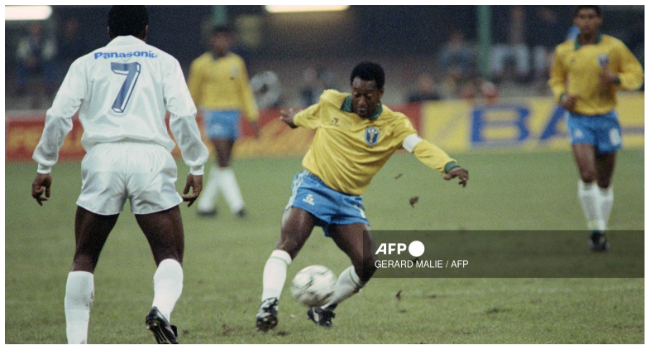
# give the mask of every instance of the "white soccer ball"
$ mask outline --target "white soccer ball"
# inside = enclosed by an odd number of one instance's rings
[[[337,282],[337,277],[331,270],[326,267],[318,265],[313,265],[305,268],[297,273],[291,284],[291,292],[294,299],[310,307],[318,307],[328,303],[334,294],[335,287]]]

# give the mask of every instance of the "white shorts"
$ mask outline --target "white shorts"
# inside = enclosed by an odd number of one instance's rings
[[[151,143],[130,141],[122,142],[100,143],[91,148],[84,158],[81,165],[82,177],[82,188],[77,205],[87,210],[100,215],[112,215],[121,213],[127,197],[130,201],[132,214],[148,214],[167,210],[181,203],[182,199],[176,190],[177,169],[175,161],[169,151],[161,145]]]

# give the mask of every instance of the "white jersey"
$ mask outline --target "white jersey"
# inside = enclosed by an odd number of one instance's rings
[[[96,144],[125,140],[152,142],[162,145],[170,151],[174,148],[174,143],[168,134],[165,122],[166,109],[170,112],[170,128],[181,151],[184,162],[191,168],[191,174],[203,175],[203,167],[210,154],[202,141],[196,120],[196,109],[189,92],[179,63],[174,57],[132,36],[117,36],[106,46],[77,59],[71,66],[57,94],[52,107],[46,113],[46,120],[42,136],[32,158],[39,164],[38,173],[49,173],[58,158],[58,153],[68,132],[72,129],[72,117],[77,111],[84,131],[81,143],[87,153]]]

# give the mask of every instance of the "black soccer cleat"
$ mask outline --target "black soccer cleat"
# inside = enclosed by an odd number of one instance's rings
[[[166,318],[161,314],[157,307],[152,307],[146,318],[147,329],[153,333],[158,344],[178,344],[176,337],[177,337],[177,330],[176,326],[170,325]]]
[[[238,211],[235,215],[237,218],[242,219],[246,218],[248,214],[246,208],[242,208],[242,209]]]
[[[588,241],[590,249],[595,252],[606,252],[610,250],[610,245],[608,242],[604,233],[600,231],[594,231],[591,235],[589,241]]]
[[[310,307],[307,312],[308,317],[316,324],[322,327],[327,328],[332,327],[332,320],[335,316],[335,314],[332,310],[328,309],[323,309],[319,307]]]
[[[257,330],[265,332],[271,329],[276,327],[278,323],[277,315],[278,309],[278,298],[270,298],[263,301],[260,306],[259,310],[256,316],[256,324]]]

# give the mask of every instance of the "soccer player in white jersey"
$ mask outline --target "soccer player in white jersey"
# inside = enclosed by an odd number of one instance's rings
[[[81,142],[87,153],[82,163],[82,187],[75,219],[75,235],[76,247],[72,268],[67,280],[65,300],[66,330],[68,343],[86,343],[90,310],[94,292],[93,273],[103,246],[128,197],[133,212],[151,247],[157,268],[154,277],[154,298],[152,307],[146,317],[146,325],[153,333],[158,343],[176,343],[177,329],[169,323],[171,313],[182,291],[183,279],[182,263],[184,246],[184,234],[179,205],[184,200],[191,206],[201,192],[203,169],[210,153],[202,142],[195,118],[196,111],[178,61],[168,54],[145,43],[148,29],[148,12],[144,6],[113,6],[108,13],[108,33],[111,39],[109,44],[78,59],[72,64],[53,103],[47,113],[43,134],[33,156],[38,164],[38,173],[32,185],[32,195],[40,205],[50,197],[51,167],[56,163],[64,138],[72,127],[72,117],[78,109],[84,132]],[[174,144],[167,131],[165,120],[166,110],[170,112],[170,128],[180,148],[184,161],[190,168],[182,198],[174,188],[178,170],[171,154]]]

